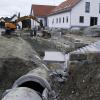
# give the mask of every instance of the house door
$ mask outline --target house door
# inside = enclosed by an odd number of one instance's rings
[[[43,20],[40,20],[40,22],[43,26]]]
[[[98,21],[98,18],[96,17],[90,17],[90,26],[92,26],[97,25]]]

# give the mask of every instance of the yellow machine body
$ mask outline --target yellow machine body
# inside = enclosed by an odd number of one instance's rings
[[[16,28],[16,24],[11,22],[6,22],[5,25],[6,30],[7,29],[11,29],[15,30]]]

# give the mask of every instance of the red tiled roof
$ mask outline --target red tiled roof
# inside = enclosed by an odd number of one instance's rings
[[[75,6],[77,3],[81,1],[82,0],[67,0],[63,2],[53,10],[52,9],[52,13],[55,13],[59,11],[66,10],[71,10],[71,8]]]
[[[34,16],[46,16],[57,6],[44,5],[34,5],[33,3],[31,10],[32,12],[33,10]]]

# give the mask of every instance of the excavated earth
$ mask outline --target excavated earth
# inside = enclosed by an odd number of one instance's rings
[[[26,41],[19,37],[9,37],[11,38],[3,37],[1,35],[0,40],[0,99],[3,92],[7,89],[11,88],[11,87],[16,79],[17,79],[21,76],[40,65],[41,62],[37,57],[38,54],[34,51],[34,47],[37,52],[38,50],[39,55],[45,55],[40,53],[42,49],[42,53],[45,49],[53,49],[53,48],[52,48],[48,46],[50,45],[46,46],[42,44],[36,44],[37,41],[33,41],[33,42],[28,40],[29,43],[26,42]],[[67,76],[67,78],[65,82],[61,83],[59,83],[55,77],[50,77],[51,81],[52,87],[55,91],[56,92],[57,100],[100,100],[100,62],[84,62],[84,63],[79,61],[75,66],[69,66],[69,76]],[[58,50],[56,49],[54,47],[54,51],[55,50]]]
[[[52,80],[53,87],[57,94],[56,93],[57,97],[57,100],[100,100],[100,63],[86,63],[80,66],[81,65],[79,65],[75,67],[75,66],[71,68],[70,67],[69,73],[69,77],[68,75],[67,80],[63,83],[59,83],[56,79],[52,78],[53,82]]]
[[[0,40],[0,100],[2,94],[6,89],[10,89],[12,86],[15,80],[19,78],[21,76],[25,74],[31,70],[37,67],[38,66],[35,61],[36,59],[38,63],[39,62],[40,62],[38,58],[37,60],[37,54],[28,43],[21,38],[19,37],[2,37],[1,35]]]
[[[67,76],[67,78],[65,82],[61,83],[58,82],[57,78],[53,77],[50,77],[52,81],[51,80],[52,87],[55,91],[56,92],[57,100],[100,100],[100,58],[98,61],[98,57],[100,54],[95,56],[97,56],[97,58],[93,58],[96,60],[92,62],[88,61],[82,61],[84,62],[78,61],[80,62],[75,61],[76,63],[77,64],[72,63],[72,65],[69,65],[69,76]],[[41,46],[42,49],[44,47],[44,50],[48,48],[50,48],[49,44],[47,48],[43,46],[43,44],[39,44],[41,43],[38,44]],[[37,44],[37,42],[33,40],[33,42],[31,41],[32,46],[35,47],[32,45]],[[38,50],[39,47],[37,45],[37,49],[36,47],[35,50]]]

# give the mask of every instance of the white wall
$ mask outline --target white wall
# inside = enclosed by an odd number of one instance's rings
[[[70,12],[63,12],[65,13],[61,13],[56,15],[48,16],[47,21],[48,27],[53,28],[51,27],[56,28],[70,28]],[[61,22],[59,24],[59,18],[61,18]],[[56,21],[58,17],[58,24]],[[64,24],[63,21],[63,16],[64,18]],[[67,23],[67,19],[68,17],[68,21]],[[54,19],[54,23],[53,21]]]
[[[34,28],[35,26],[39,26],[39,23],[38,24],[35,20],[31,20],[31,28]],[[46,26],[46,19],[42,17],[37,17],[39,22],[41,20],[43,21],[43,25]],[[32,16],[34,16],[33,10],[31,13]]]
[[[33,28],[37,26],[39,26],[41,25],[34,20],[31,20],[31,28]],[[46,26],[46,22],[45,18],[38,18],[38,21],[42,20],[43,21],[43,25]]]
[[[71,26],[90,26],[90,17],[98,17],[98,25],[100,25],[100,20],[99,7],[100,0],[82,0],[72,9],[71,14]],[[90,13],[86,13],[85,10],[85,2],[90,2]],[[79,20],[79,16],[84,16],[84,23],[80,23]]]
[[[22,22],[18,22],[18,24],[20,27],[21,30],[22,28]]]
[[[99,6],[100,0],[81,0],[75,7],[74,6],[70,12],[62,13],[50,16],[48,16],[48,21],[47,19],[48,27],[49,27],[53,28],[51,27],[58,28],[70,28],[70,25],[72,27],[76,26],[77,27],[81,27],[82,26],[83,27],[90,26],[90,17],[98,17],[98,25],[100,25],[100,19]],[[60,16],[62,20],[64,16],[65,17],[68,16],[68,20],[69,22],[68,23],[64,22],[66,23],[60,22],[62,23],[56,23],[56,19],[58,18],[59,20]],[[86,2],[90,2],[90,12],[88,13],[85,12],[85,4]],[[84,23],[80,23],[79,20],[80,16],[84,16]],[[54,23],[52,23],[52,22],[54,18]]]

